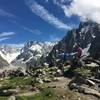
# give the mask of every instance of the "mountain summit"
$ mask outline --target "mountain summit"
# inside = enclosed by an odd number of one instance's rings
[[[87,53],[94,58],[95,58],[99,59],[100,57],[100,51],[99,53],[100,49],[100,25],[96,23],[91,21],[86,21],[88,22],[81,22],[78,28],[77,29],[73,29],[67,32],[66,36],[60,41],[59,42],[57,45],[55,45],[53,49],[50,53],[48,57],[49,61],[54,57],[56,58],[58,54],[65,53],[63,52],[70,53],[74,52],[73,49],[74,51],[74,47],[76,43],[79,43],[83,49],[85,54],[87,55]]]

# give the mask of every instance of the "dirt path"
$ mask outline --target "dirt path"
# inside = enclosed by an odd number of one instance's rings
[[[33,91],[35,92],[30,92],[20,93],[15,96],[32,96],[40,92]]]
[[[56,82],[53,82],[47,83],[47,87],[49,87],[53,88],[54,87],[62,89],[62,90],[66,88],[64,87],[68,85],[67,84],[72,80],[68,79],[64,78],[65,77],[63,77],[57,78],[60,80]],[[19,93],[15,95],[17,96],[31,96],[36,94],[39,93],[39,90],[35,91],[27,91],[23,93]]]
[[[64,89],[64,91],[67,87],[67,86],[71,80],[71,79],[63,77],[58,78],[59,81],[55,82],[52,82],[48,84],[48,85],[52,87],[56,86],[57,88]]]
[[[68,92],[68,97],[70,97],[74,98],[74,95],[76,99],[69,99],[72,100],[98,100],[100,99],[96,98],[93,96],[81,94],[77,92],[71,91],[69,90],[68,85],[71,80],[71,79],[63,77],[61,77],[60,76],[59,81],[55,82],[47,83],[47,86],[51,88],[53,88],[57,90],[59,94],[65,94],[66,93],[67,94]],[[41,91],[36,91],[30,92],[32,91],[28,91],[24,93],[20,93],[16,95],[19,96],[32,96],[40,92]],[[66,99],[61,99],[64,100],[70,100],[68,99],[64,98]],[[82,98],[84,99],[79,99]]]

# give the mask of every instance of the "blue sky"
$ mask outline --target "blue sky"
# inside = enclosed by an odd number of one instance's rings
[[[0,0],[0,43],[24,43],[24,42],[32,40],[37,41],[56,41],[62,38],[67,32],[69,30],[74,27],[77,27],[80,21],[78,17],[74,14],[69,17],[68,15],[67,17],[64,9],[65,5],[67,6],[72,2],[69,0],[31,0]]]

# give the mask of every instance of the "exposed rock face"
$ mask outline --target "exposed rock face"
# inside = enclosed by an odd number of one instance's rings
[[[96,37],[92,42],[90,49],[90,53],[92,57],[93,56],[95,59],[99,59],[100,61],[100,33],[99,31]]]
[[[53,49],[50,53],[48,57],[48,59],[52,59],[54,57],[56,58],[58,54],[64,53],[65,52],[70,53],[74,52],[74,49],[75,43],[79,43],[84,50],[84,52],[87,56],[87,50],[89,54],[90,53],[91,56],[94,57],[100,58],[100,51],[99,53],[100,49],[100,25],[96,23],[89,21],[88,22],[84,22],[80,23],[79,28],[71,30],[72,31],[68,31],[66,36],[56,45],[55,45]]]

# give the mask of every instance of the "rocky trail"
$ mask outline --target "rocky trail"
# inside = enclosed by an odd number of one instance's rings
[[[99,100],[99,98],[95,98],[97,97],[93,96],[93,93],[94,93],[95,96],[96,92],[95,91],[93,92],[93,91],[89,89],[88,91],[87,89],[87,95],[80,93],[79,93],[75,91],[71,91],[68,86],[71,80],[71,79],[63,77],[58,78],[59,81],[55,82],[51,82],[44,85],[46,85],[46,88],[52,88],[56,90],[58,94],[58,96],[61,95],[62,97],[62,99],[60,100],[70,100],[68,98],[70,98],[64,95],[68,92],[68,96],[70,92],[70,95],[72,95],[72,99],[71,100]],[[22,93],[19,93],[15,96],[32,96],[38,93],[40,93],[40,91],[38,90],[35,91]],[[90,90],[91,92],[92,93],[89,92]],[[74,93],[74,98],[73,96]],[[91,95],[88,95],[89,94]]]

